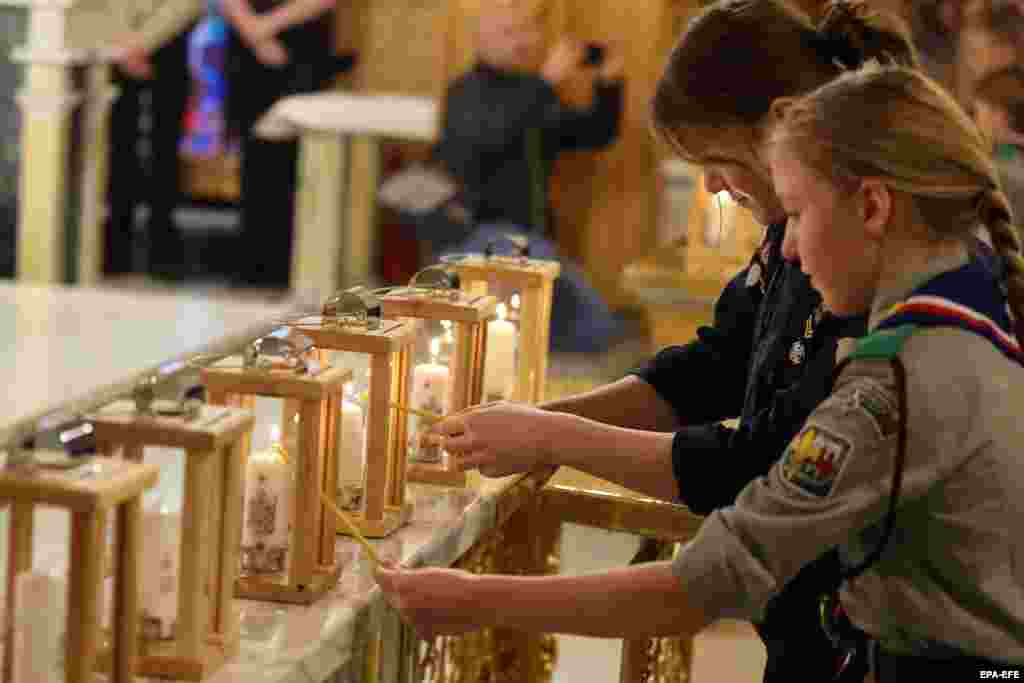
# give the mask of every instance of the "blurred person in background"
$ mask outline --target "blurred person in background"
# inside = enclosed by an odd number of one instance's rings
[[[114,85],[119,89],[110,113],[110,172],[108,190],[109,216],[105,228],[103,271],[109,276],[133,271],[135,209],[141,204],[147,204],[148,270],[158,277],[179,278],[184,258],[182,238],[172,216],[180,196],[179,145],[190,84],[187,63],[188,33],[206,9],[203,0],[136,0],[111,4],[101,1],[86,0],[73,5],[69,42],[72,46],[93,49],[113,41]],[[148,113],[148,155],[141,144],[143,112]]]
[[[258,119],[280,98],[320,90],[335,73],[330,18],[336,0],[221,0],[221,11],[230,24],[226,63],[228,85],[227,116],[229,129],[239,136],[241,148],[241,222],[240,247],[250,253],[258,253],[260,258],[241,258],[233,265],[236,284],[284,290],[289,284],[298,155],[298,142],[262,140],[254,134],[253,128]]]
[[[432,155],[458,183],[457,201],[465,213],[434,225],[418,225],[420,239],[430,242],[435,253],[448,250],[480,252],[492,245],[497,253],[515,252],[518,244],[527,243],[532,257],[560,260],[556,246],[551,240],[555,232],[548,194],[554,163],[564,151],[605,148],[618,136],[623,96],[623,59],[611,46],[585,43],[569,36],[556,36],[548,50],[542,15],[534,10],[485,4],[479,18],[476,65],[449,85],[445,95],[441,138]],[[575,265],[563,262],[561,277],[555,283],[551,335],[553,351],[592,351],[605,349],[620,336],[621,324]],[[569,105],[559,95],[559,86],[577,79],[590,81],[593,97],[590,106],[581,108]]]
[[[976,117],[980,125],[990,136],[994,145],[994,156],[1004,188],[1016,216],[1024,216],[1024,65],[1018,63],[997,69],[981,77],[976,85]]]

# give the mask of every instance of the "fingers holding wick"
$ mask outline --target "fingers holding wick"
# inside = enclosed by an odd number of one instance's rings
[[[459,413],[443,419],[432,425],[423,435],[424,443],[438,447],[447,452],[458,464],[461,457],[470,453],[474,447],[474,440],[464,418],[465,413]]]

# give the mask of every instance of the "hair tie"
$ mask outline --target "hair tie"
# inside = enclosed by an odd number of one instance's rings
[[[973,204],[977,217],[982,223],[986,223],[988,217],[996,207],[992,199],[992,193],[998,190],[998,186],[996,184],[989,182],[975,196]]]
[[[808,45],[822,60],[828,63],[836,63],[841,67],[849,69],[857,68],[863,62],[861,51],[856,48],[846,36],[823,33],[816,31],[808,36]]]
[[[974,198],[973,205],[975,213],[979,221],[984,224],[991,208],[991,202],[989,198],[989,189],[985,188],[977,193]]]

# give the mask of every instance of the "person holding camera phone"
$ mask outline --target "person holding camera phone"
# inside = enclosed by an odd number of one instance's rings
[[[562,151],[573,149],[597,149],[611,144],[617,135],[622,103],[622,59],[596,44],[587,45],[571,37],[562,37],[546,55],[539,19],[518,9],[500,9],[484,12],[480,19],[477,65],[450,85],[446,97],[442,136],[434,154],[459,181],[463,190],[463,200],[477,223],[508,222],[544,233],[551,226],[547,197],[533,194],[534,184],[547,188],[553,162]],[[560,85],[581,75],[593,79],[594,95],[592,107],[580,110],[564,103],[557,92]]]
[[[509,233],[529,237],[531,257],[557,258],[557,249],[550,239],[554,233],[548,190],[554,162],[564,150],[599,149],[610,145],[618,135],[623,99],[623,58],[610,46],[586,43],[570,36],[559,37],[547,51],[541,15],[516,7],[488,7],[482,12],[479,22],[476,65],[453,82],[446,91],[441,139],[433,151],[433,157],[457,182],[462,221],[444,221],[440,228],[419,230],[421,238],[430,243],[435,254],[448,250],[479,251],[496,242],[498,251],[514,246],[506,239]],[[563,275],[556,284],[551,346],[556,350],[595,350],[607,345],[617,334],[619,323],[582,274],[570,264],[563,264]],[[593,98],[589,107],[579,108],[566,103],[558,93],[562,84],[587,78],[593,85]]]

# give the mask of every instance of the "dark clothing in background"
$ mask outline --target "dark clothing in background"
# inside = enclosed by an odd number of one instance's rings
[[[294,141],[267,141],[253,135],[253,125],[276,101],[287,96],[312,92],[321,89],[332,74],[329,68],[332,51],[329,14],[317,19],[291,28],[277,36],[289,54],[289,62],[279,67],[268,66],[259,61],[233,28],[229,30],[226,66],[228,85],[227,119],[231,129],[241,139],[241,224],[239,257],[234,265],[240,283],[285,289],[289,283],[297,181],[298,143]],[[266,12],[279,2],[252,1],[253,10],[258,13]]]
[[[182,237],[173,220],[173,212],[181,196],[181,183],[178,151],[183,131],[183,120],[191,86],[186,53],[191,26],[151,54],[154,78],[140,81],[114,68],[113,82],[120,91],[111,108],[109,179],[108,191],[109,217],[106,224],[104,270],[108,275],[132,271],[133,229],[136,206],[144,202],[148,204],[149,270],[159,275],[182,270],[184,257]],[[148,93],[150,122],[148,163],[140,156],[139,142],[143,135],[141,127],[144,96]]]
[[[578,109],[563,104],[552,86],[539,75],[504,71],[482,62],[453,82],[446,92],[441,138],[432,154],[460,184],[456,201],[469,217],[452,220],[445,208],[427,215],[417,226],[418,238],[430,245],[433,251],[480,252],[490,245],[499,250],[514,246],[505,237],[511,233],[530,240],[532,257],[559,260],[548,194],[553,164],[562,151],[599,148],[610,145],[618,135],[622,107],[623,83],[595,82],[593,103],[589,108]],[[577,267],[563,262],[562,273],[554,285],[550,345],[552,351],[603,351],[622,336],[623,325]]]
[[[768,472],[814,408],[830,393],[838,338],[862,336],[866,331],[865,317],[843,319],[820,313],[821,298],[797,265],[786,262],[780,255],[785,223],[770,226],[763,246],[749,266],[729,282],[716,303],[714,325],[699,328],[697,339],[684,346],[667,347],[634,373],[650,384],[688,425],[677,432],[673,442],[673,463],[682,502],[701,515],[730,504],[749,481]],[[830,680],[835,662],[832,647],[820,627],[818,599],[836,577],[839,568],[835,554],[822,547],[823,557],[803,569],[769,604],[763,621],[757,627],[769,653],[764,681]],[[725,428],[719,421],[739,417],[737,429]]]
[[[454,81],[447,91],[442,135],[433,153],[459,181],[463,191],[462,199],[476,223],[510,223],[537,230],[534,183],[541,183],[544,216],[548,213],[546,196],[553,162],[562,151],[599,148],[610,144],[617,136],[622,106],[622,83],[598,83],[595,87],[595,98],[591,109],[577,109],[564,105],[551,85],[537,75],[503,71],[479,62],[474,68]],[[539,180],[531,177],[527,134],[529,130],[539,131]]]

